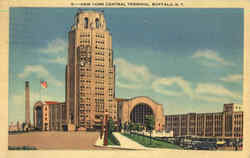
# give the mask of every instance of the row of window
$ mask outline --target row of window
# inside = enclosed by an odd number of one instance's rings
[[[96,81],[96,84],[104,84],[104,81]]]
[[[81,79],[80,82],[85,82],[87,80],[85,80]],[[86,83],[90,84],[90,82],[86,82]]]
[[[104,96],[104,93],[95,93],[95,95],[100,96]]]
[[[85,73],[83,73],[79,76],[83,77],[88,76],[86,77],[90,77],[93,76],[89,73],[88,72],[85,76]]]
[[[100,47],[96,46],[95,48],[97,49],[104,50],[104,47]]]
[[[96,41],[97,44],[104,44],[104,41]]]
[[[235,120],[236,119],[241,118],[243,118],[243,115],[234,115]]]
[[[94,77],[99,78],[104,78],[104,76],[102,75],[97,75]]]
[[[96,61],[104,61],[104,58],[95,58]]]
[[[235,126],[234,131],[242,131],[242,128],[240,127],[236,127]]]
[[[96,37],[99,38],[104,38],[104,35],[102,34],[96,34]]]
[[[80,86],[80,88],[91,88],[88,86]]]
[[[104,99],[95,99],[96,102],[104,102]]]
[[[91,112],[91,110],[80,110],[80,112]],[[84,115],[85,114],[80,114],[80,117]]]
[[[96,55],[104,55],[104,52],[96,52]]]
[[[89,106],[91,105],[89,104],[80,104],[80,107]]]
[[[91,83],[91,80],[81,80],[82,82]]]
[[[97,87],[94,89],[99,90],[103,90],[105,89],[101,87]]]
[[[100,70],[98,69],[94,72],[104,72],[104,70]]]
[[[84,18],[84,28],[86,28],[86,30],[89,26],[89,20],[86,16],[86,18]],[[101,25],[101,24],[98,18],[96,18],[95,21],[95,27],[98,29]],[[91,24],[90,23],[90,25],[91,25]]]
[[[90,43],[90,40],[81,40],[80,43]]]
[[[237,125],[244,123],[241,121],[234,121],[234,124]]]
[[[104,67],[104,64],[96,64],[96,66],[100,67]]]
[[[81,34],[80,37],[90,37],[90,34]]]

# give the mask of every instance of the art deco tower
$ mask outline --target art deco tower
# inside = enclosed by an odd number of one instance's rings
[[[67,117],[68,123],[73,123],[78,128],[97,128],[101,126],[103,115],[107,114],[115,120],[117,120],[117,107],[114,99],[115,93],[115,69],[113,62],[112,37],[107,28],[103,13],[104,12],[88,11],[80,11],[75,15],[74,23],[68,34],[69,47],[68,48],[68,56],[66,70],[66,95]]]
[[[29,81],[25,81],[25,123],[28,124],[30,123],[30,92],[29,85]]]

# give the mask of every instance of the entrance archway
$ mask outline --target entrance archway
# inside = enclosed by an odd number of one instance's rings
[[[140,103],[136,105],[132,110],[130,114],[130,121],[134,123],[139,123],[143,125],[145,124],[145,120],[147,115],[152,115],[154,118],[154,114],[152,109],[148,104],[142,103]]]
[[[38,107],[37,106],[35,110],[36,112],[36,120],[37,122],[36,123],[37,127],[36,128],[40,130],[42,130],[43,120],[42,108],[39,106]]]

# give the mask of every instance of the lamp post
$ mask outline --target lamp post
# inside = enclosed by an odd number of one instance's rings
[[[107,122],[108,120],[108,116],[105,112],[104,117],[104,129],[105,127],[104,132],[104,144],[102,145],[107,146],[108,144],[108,126]]]

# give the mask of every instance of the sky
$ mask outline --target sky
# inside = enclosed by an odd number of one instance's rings
[[[164,106],[164,114],[174,114],[194,112],[221,112],[225,103],[235,103],[242,104],[243,47],[243,9],[228,8],[224,9],[219,8],[215,9],[183,8],[103,8],[97,10],[103,10],[108,28],[112,35],[114,62],[116,66],[116,86],[115,95],[119,98],[132,98],[138,96],[147,96]],[[33,106],[36,101],[41,100],[65,101],[65,68],[67,56],[68,38],[67,34],[72,24],[78,8],[10,8],[9,73],[9,89],[8,122],[24,121],[25,111],[24,93],[26,80],[30,80],[30,100],[31,120]],[[49,83],[47,89],[40,89],[40,80],[45,80]]]

